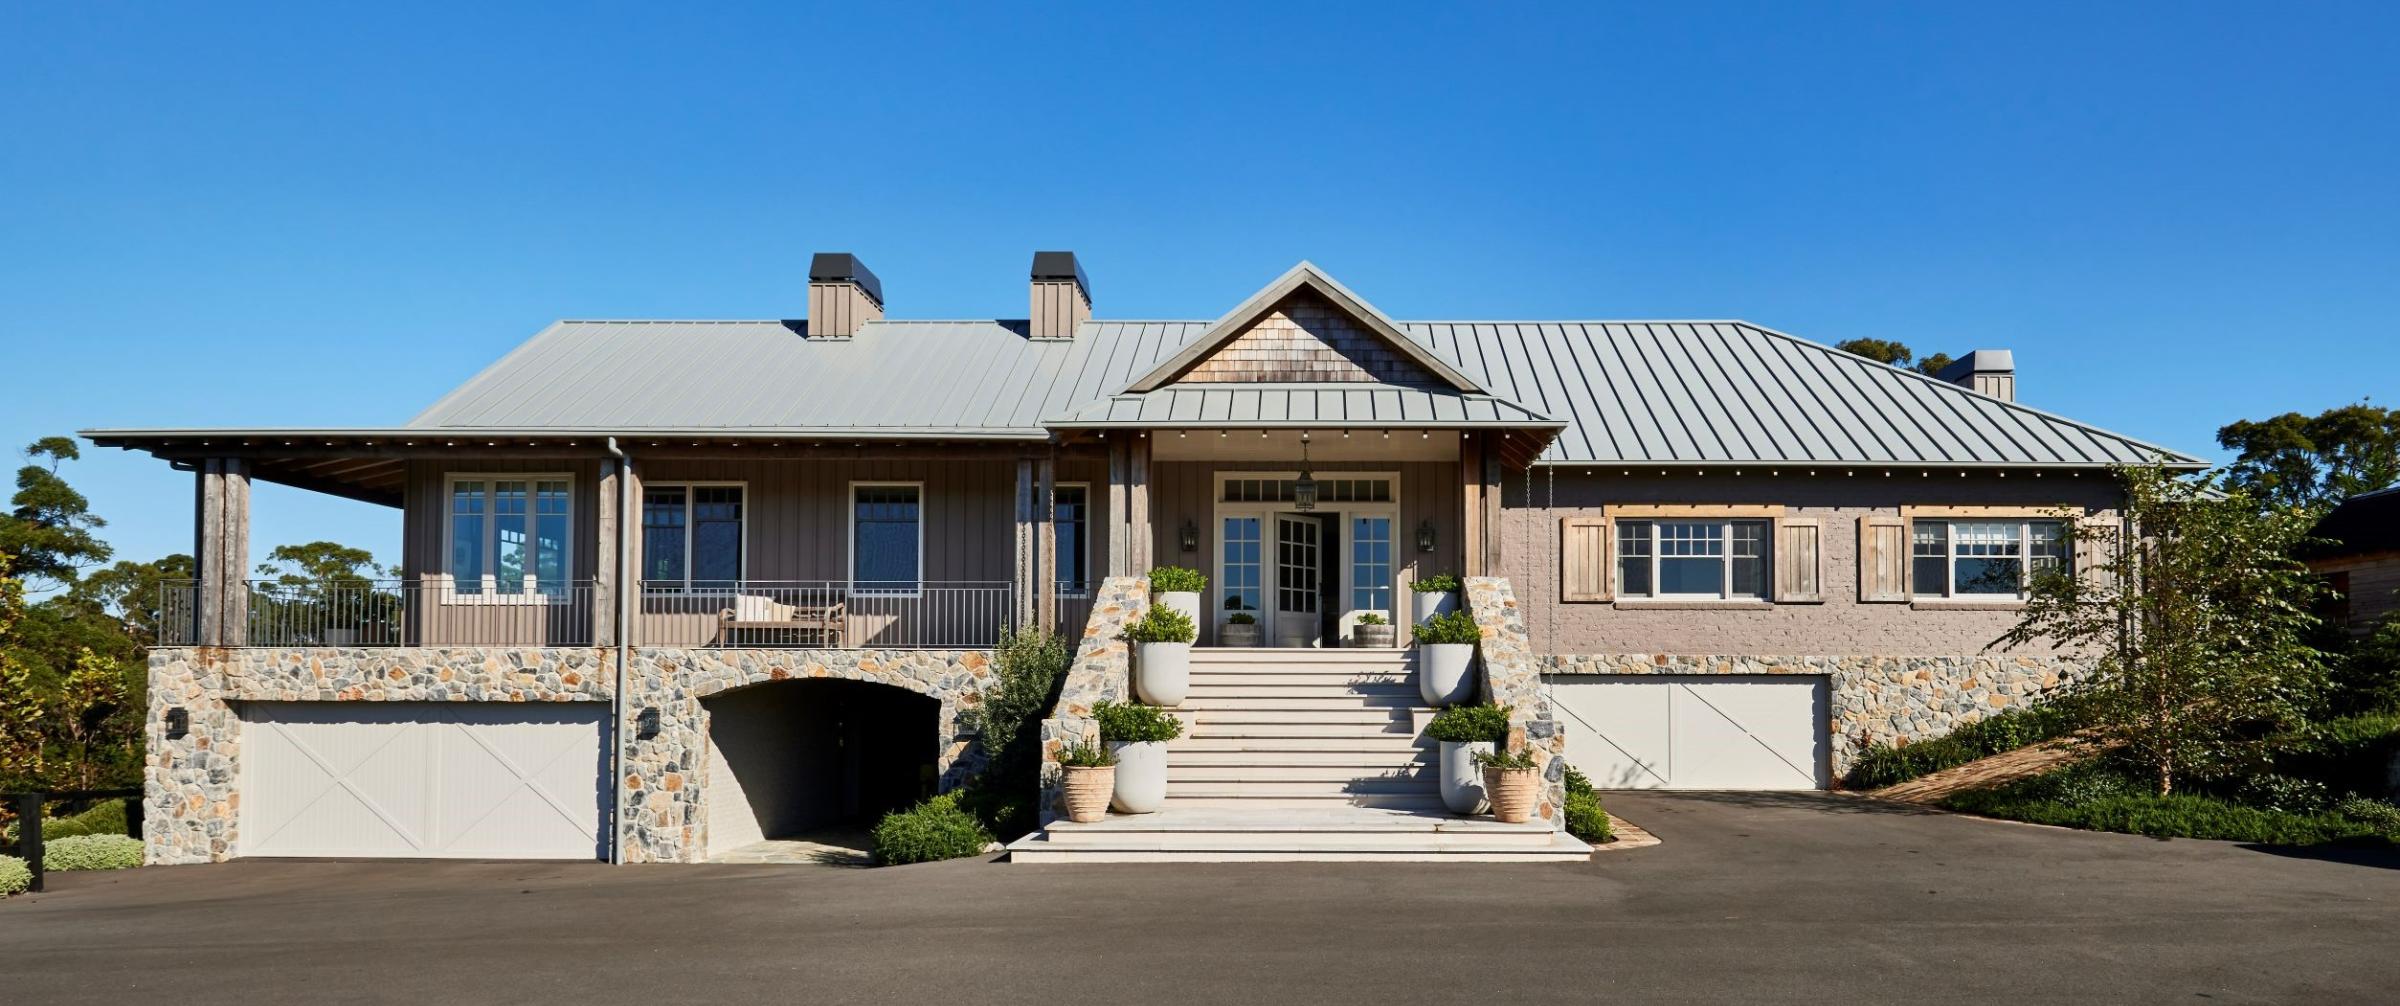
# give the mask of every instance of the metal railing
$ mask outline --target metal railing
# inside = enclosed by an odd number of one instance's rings
[[[844,581],[739,581],[708,584],[641,583],[636,641],[645,646],[687,646],[960,649],[992,647],[1014,617],[1014,585],[1007,581],[924,581],[874,584]]]
[[[197,582],[170,582],[161,585],[159,643],[167,646],[206,643],[252,647],[353,646],[592,646],[595,586],[592,581],[457,582],[443,577],[418,580],[352,580],[310,583],[247,581],[228,615],[241,624],[223,640],[201,640]]]

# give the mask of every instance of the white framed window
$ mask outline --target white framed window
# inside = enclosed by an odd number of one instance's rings
[[[1384,613],[1392,611],[1394,587],[1392,541],[1394,518],[1387,515],[1362,515],[1349,517],[1349,542],[1351,553],[1350,580],[1350,609],[1354,611]]]
[[[445,479],[445,569],[450,599],[519,600],[565,596],[571,575],[572,509],[572,476],[564,474],[452,474]]]
[[[652,593],[679,593],[733,590],[744,577],[746,548],[746,484],[735,482],[647,483],[643,486],[641,574],[642,590]]]
[[[1087,596],[1090,589],[1089,556],[1090,486],[1086,483],[1060,483],[1054,486],[1053,519],[1055,525],[1057,590],[1061,595],[1075,597]]]
[[[2003,518],[1970,520],[1948,519],[1914,519],[1911,523],[1911,590],[1917,598],[1969,598],[2022,599],[2032,575],[2040,571],[2069,569],[2071,545],[2061,520]]]
[[[1641,519],[1616,521],[1618,596],[1629,598],[1693,599],[1768,599],[1770,588],[1770,521],[1760,520],[1711,520]]]
[[[851,483],[850,543],[851,547],[850,584],[853,592],[891,596],[918,596],[923,583],[922,483],[863,483]]]
[[[1247,612],[1255,614],[1261,611],[1263,603],[1261,540],[1263,519],[1256,515],[1227,515],[1222,518],[1220,539],[1221,559],[1219,583],[1223,609],[1228,612]]]

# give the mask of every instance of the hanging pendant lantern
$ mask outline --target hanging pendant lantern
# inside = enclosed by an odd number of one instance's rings
[[[1303,433],[1303,462],[1300,475],[1293,487],[1293,503],[1296,511],[1314,511],[1318,498],[1318,485],[1311,474],[1308,453],[1309,435]]]

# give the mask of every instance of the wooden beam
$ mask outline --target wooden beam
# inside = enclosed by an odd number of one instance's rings
[[[1129,455],[1128,473],[1129,478],[1126,522],[1130,544],[1129,574],[1136,575],[1151,568],[1155,563],[1152,544],[1152,521],[1149,487],[1152,447],[1153,441],[1147,437],[1137,437],[1125,445]]]
[[[1107,576],[1132,576],[1128,529],[1130,473],[1129,438],[1120,438],[1109,442],[1107,521]]]
[[[249,523],[249,481],[246,463],[238,459],[213,458],[202,461],[195,475],[195,570],[198,583],[195,601],[195,641],[201,645],[240,646],[245,638],[248,608],[247,573]]]
[[[1034,459],[1021,458],[1016,461],[1013,500],[1012,553],[1012,576],[1015,598],[1014,610],[1015,624],[1020,627],[1037,625],[1039,621],[1036,611],[1040,598],[1037,579],[1038,565],[1035,556],[1037,546],[1034,520],[1035,496],[1038,491]]]
[[[616,645],[616,601],[624,580],[618,567],[617,543],[620,520],[620,495],[622,480],[618,461],[612,458],[603,463],[596,485],[596,517],[593,530],[597,557],[594,567],[594,588],[590,596],[592,632],[591,641],[596,647]]]
[[[1055,451],[1037,461],[1037,486],[1034,517],[1036,524],[1036,580],[1038,591],[1037,619],[1042,628],[1052,631],[1062,631],[1058,623],[1056,528],[1054,520],[1057,457]]]
[[[1478,436],[1470,434],[1461,439],[1457,476],[1461,502],[1460,545],[1462,552],[1461,575],[1470,576],[1484,575],[1486,558],[1484,548],[1482,525],[1483,516],[1481,470],[1481,443]]]
[[[1504,496],[1502,481],[1505,475],[1500,452],[1490,442],[1493,436],[1486,434],[1482,438],[1487,444],[1481,452],[1482,472],[1481,503],[1483,510],[1480,522],[1485,542],[1485,576],[1504,576],[1504,525],[1502,507]]]

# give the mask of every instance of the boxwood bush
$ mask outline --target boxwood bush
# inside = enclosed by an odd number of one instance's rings
[[[1509,730],[1508,709],[1496,703],[1454,706],[1444,709],[1431,718],[1425,735],[1434,741],[1468,743],[1505,741]]]
[[[1478,644],[1481,639],[1480,629],[1470,614],[1462,610],[1433,617],[1413,627],[1412,634],[1419,644]]]
[[[1173,566],[1162,566],[1151,570],[1148,577],[1152,591],[1158,593],[1181,592],[1199,593],[1205,590],[1207,578],[1196,569]]]
[[[1459,591],[1462,582],[1456,575],[1447,573],[1434,573],[1412,580],[1411,591],[1421,593],[1442,593]]]
[[[1143,616],[1126,627],[1124,635],[1132,643],[1190,643],[1196,639],[1196,626],[1193,619],[1181,612],[1163,605],[1151,605]]]
[[[67,837],[47,844],[43,858],[46,871],[89,871],[126,869],[141,866],[143,861],[143,842],[125,835],[80,835]]]
[[[2045,705],[2004,711],[1958,728],[1943,736],[1914,742],[1869,745],[1841,781],[1849,789],[1874,789],[1894,784],[2070,733],[2080,725],[2078,719],[2062,705]]]
[[[959,805],[957,793],[936,796],[909,809],[888,814],[872,828],[873,860],[879,867],[978,856],[994,838],[980,820]]]
[[[23,892],[29,887],[31,880],[31,872],[24,860],[13,856],[0,855],[0,898]]]
[[[1567,831],[1576,838],[1595,844],[1614,840],[1609,818],[1595,789],[1584,775],[1570,766],[1565,771],[1565,784],[1564,821]]]
[[[1172,740],[1181,735],[1182,721],[1158,708],[1146,705],[1102,700],[1093,707],[1093,717],[1097,723],[1103,743],[1126,742],[1155,742]]]
[[[74,815],[46,816],[43,823],[43,835],[46,842],[68,837],[84,835],[126,835],[128,828],[123,799],[108,799]],[[0,844],[14,846],[20,832],[18,822],[12,821],[0,832]]]

